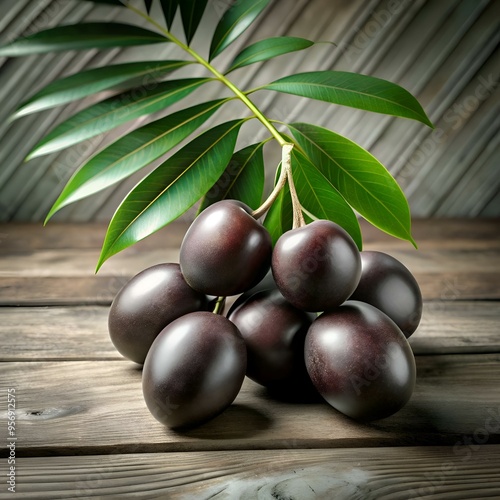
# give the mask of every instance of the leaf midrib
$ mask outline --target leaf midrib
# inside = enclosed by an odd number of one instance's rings
[[[152,96],[145,96],[145,98],[134,101],[123,108],[113,109],[103,114],[95,116],[88,120],[79,124],[75,127],[61,134],[56,136],[52,139],[50,139],[46,142],[41,144],[39,150],[54,140],[63,138],[69,135],[70,136],[80,129],[93,122],[101,120],[119,111],[122,111],[146,100]],[[208,78],[184,87],[178,88],[171,92],[167,91],[159,95],[157,99],[154,99],[143,104],[144,107],[155,104],[168,96],[173,96],[177,93],[184,91],[192,87],[203,83],[211,79]],[[136,111],[140,111],[143,108],[139,105]]]
[[[210,108],[207,108],[206,110],[199,113],[190,119],[185,120],[174,127],[166,131],[140,146],[140,147],[135,149],[131,151],[103,169],[98,173],[98,177],[99,176],[104,173],[113,168],[120,163],[132,156],[140,152],[148,147],[152,144],[160,140],[166,136],[182,127],[188,123],[197,119],[206,113],[207,113],[218,106],[224,104],[224,101],[218,103]],[[107,150],[103,150],[102,153],[103,153]],[[135,130],[139,131],[140,129]]]
[[[358,91],[353,90],[331,85],[313,83],[309,82],[291,82],[289,83],[301,84],[305,84],[318,87],[330,89],[334,89],[340,91],[356,94],[386,102],[407,110],[412,114],[420,117],[421,115],[413,110],[413,109],[385,98],[364,92]],[[272,83],[268,86],[263,87],[265,88],[269,88],[273,90],[272,86],[276,84],[282,84],[287,82],[281,82],[277,81]],[[337,102],[336,104],[341,104]]]
[[[335,160],[322,148],[316,143],[315,143],[301,132],[301,131],[290,125],[293,129],[298,131],[303,137],[319,150],[337,166],[344,174],[348,176],[364,191],[369,196],[380,203],[397,223],[403,230],[403,233],[407,235],[411,238],[411,236],[409,233],[399,220],[387,206],[384,202],[364,188],[364,186]]]
[[[251,60],[257,56],[261,54],[266,53],[266,49],[261,49],[249,55],[248,57],[238,60],[238,56],[236,57],[234,62],[238,64],[236,64],[231,66],[230,70],[237,69],[243,65],[247,63],[247,61]],[[285,46],[286,48],[287,43],[283,39],[282,43],[277,44],[271,48],[273,49]],[[307,40],[302,38],[296,37],[282,37],[285,38],[290,38],[300,40]],[[258,62],[265,62],[263,61],[255,61]],[[312,41],[311,44],[315,44]],[[299,48],[295,51],[300,50]],[[280,55],[285,55],[283,54],[277,54]],[[247,47],[250,48],[252,47]]]
[[[183,171],[180,175],[179,175],[171,182],[149,203],[135,216],[133,220],[129,222],[127,226],[123,229],[115,239],[115,241],[108,251],[114,248],[117,243],[122,237],[127,230],[155,203],[164,193],[188,171],[192,168],[192,166],[196,163],[211,149],[212,149],[223,139],[231,132],[233,131],[236,126],[240,125],[244,121],[238,121],[211,145],[209,149],[207,149],[188,165]]]
[[[250,5],[248,9],[243,12],[233,23],[226,31],[226,33],[221,39],[214,49],[212,53],[214,58],[218,54],[221,46],[228,38],[231,33],[241,20],[243,18],[250,12],[258,6],[263,0],[259,0],[255,3]]]
[[[106,86],[99,89],[99,92],[133,79],[149,74],[162,73],[167,70],[172,71],[184,65],[164,65],[157,68],[152,72],[149,70],[145,70],[132,74],[120,73],[102,78],[96,82],[90,79],[93,75],[89,73],[94,70],[88,72],[89,79],[79,84],[76,77],[72,85],[66,88],[62,87],[42,91],[34,95],[17,109],[15,114],[26,115],[29,110],[35,105],[35,112],[55,107],[55,105],[45,102],[56,97],[65,97],[68,93],[72,100],[60,102],[56,106],[68,103],[81,98],[86,97],[97,91],[94,88],[89,94],[84,94],[80,97],[74,98],[72,94],[77,90],[93,85],[100,84],[105,84]],[[80,76],[78,74],[67,77]],[[57,83],[64,81],[64,79],[56,82]],[[46,104],[40,107],[40,104]]]
[[[258,143],[237,174],[234,179],[229,185],[228,189],[224,192],[226,196],[231,190],[236,182],[237,179],[242,175],[243,171],[251,160],[255,155],[258,150],[262,147],[262,143]]]

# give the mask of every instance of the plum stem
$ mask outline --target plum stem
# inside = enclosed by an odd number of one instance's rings
[[[258,219],[268,211],[285,185],[287,180],[287,173],[286,169],[282,167],[281,170],[280,175],[277,181],[273,190],[265,201],[261,205],[261,206],[252,212],[252,216],[256,219]]]
[[[222,315],[225,303],[225,297],[221,296],[219,296],[216,301],[213,311],[214,314]]]
[[[305,221],[303,216],[302,209],[297,193],[293,179],[291,160],[291,153],[293,149],[293,144],[285,144],[282,149],[282,169],[286,174],[292,201],[293,217],[293,229],[301,227],[305,225]]]
[[[281,172],[273,190],[271,193],[261,206],[252,212],[252,216],[257,219],[261,217],[264,213],[268,211],[287,182],[289,186],[292,201],[293,215],[293,228],[301,227],[305,225],[305,221],[303,215],[302,210],[293,179],[291,163],[291,153],[295,144],[287,143],[282,146]]]

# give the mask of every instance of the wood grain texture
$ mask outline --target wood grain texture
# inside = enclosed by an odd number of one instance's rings
[[[71,225],[57,224],[43,228],[33,225],[0,225],[0,305],[109,305],[117,292],[133,275],[157,263],[178,261],[179,248],[186,226],[182,223],[176,223],[108,260],[98,275],[94,277],[94,270],[98,257],[104,227],[100,225]],[[425,300],[465,300],[500,299],[500,234],[496,229],[496,221],[465,222],[449,221],[416,221],[414,233],[422,238],[420,250],[411,249],[407,243],[391,238],[364,222],[366,249],[385,251],[402,261],[416,277]],[[439,227],[442,234],[438,239]]]
[[[69,224],[51,222],[47,225],[24,223],[0,224],[0,255],[9,255],[41,250],[68,249],[89,249],[100,250],[108,225],[99,223]],[[456,248],[479,246],[500,246],[500,231],[494,229],[500,227],[500,219],[415,219],[412,224],[412,234],[419,245],[431,248],[449,247]],[[172,248],[178,247],[188,226],[187,221],[177,221],[135,245],[135,249],[146,250],[157,249],[165,246]],[[364,241],[368,246],[377,245],[410,249],[409,243],[389,236],[362,219],[360,223]]]
[[[247,379],[234,404],[223,414],[194,430],[173,432],[155,421],[143,403],[140,367],[121,358],[108,339],[107,326],[108,305],[119,289],[140,268],[176,257],[183,232],[177,224],[111,259],[98,276],[93,276],[93,261],[99,250],[98,226],[56,226],[57,231],[33,230],[34,226],[3,226],[0,235],[13,228],[9,238],[0,241],[0,374],[1,387],[17,388],[17,496],[21,498],[126,498],[221,499],[245,498],[306,500],[313,499],[500,498],[500,339],[500,289],[499,248],[496,222],[475,221],[464,223],[430,221],[424,225],[416,224],[415,233],[422,232],[419,252],[370,228],[365,231],[366,248],[386,251],[402,259],[414,272],[426,298],[422,323],[411,339],[418,367],[417,387],[411,400],[397,415],[369,424],[353,422],[322,402],[296,403],[276,399],[256,384]],[[6,413],[5,399],[0,397],[0,438],[4,438]],[[5,463],[0,457],[0,473]]]
[[[500,490],[500,445],[488,445],[476,450],[459,443],[456,447],[407,447],[375,449],[296,450],[298,449],[211,452],[209,461],[206,453],[170,453],[30,458],[19,458],[19,484],[16,498],[28,499],[51,498],[166,498],[176,500],[223,500],[246,499],[273,500],[285,498],[291,500],[333,499],[338,500],[361,500],[433,498],[463,500],[486,498],[497,498]]]
[[[482,249],[427,249],[423,248],[418,251],[414,249],[389,249],[380,245],[367,247],[371,249],[384,250],[403,263],[413,274],[426,273],[491,273],[500,270],[500,247],[490,249],[484,243]],[[93,275],[100,251],[93,250],[59,249],[57,250],[42,250],[34,252],[2,256],[0,263],[0,277],[71,277],[88,276]],[[131,276],[152,265],[163,262],[178,262],[179,247],[175,248],[169,246],[151,250],[130,249],[131,251],[118,254],[106,262],[98,275],[103,276],[115,276],[120,275]]]
[[[394,416],[369,424],[358,423],[343,416],[324,403],[300,404],[275,400],[262,388],[247,379],[234,404],[216,419],[191,430],[178,432],[167,429],[153,419],[146,407],[142,397],[140,369],[134,364],[120,361],[0,363],[0,380],[8,387],[16,387],[17,413],[18,456],[66,454],[98,454],[114,452],[138,452],[297,448],[323,448],[453,444],[464,435],[479,435],[495,419],[500,419],[500,393],[497,388],[500,375],[500,354],[468,355],[438,355],[417,357],[418,376],[416,389],[410,402]],[[500,426],[489,428],[487,440],[490,445],[500,443]],[[0,407],[0,421],[6,418],[5,408]]]
[[[107,321],[109,309],[107,306],[69,306],[65,307],[0,307],[0,361],[100,360],[113,359],[122,359],[110,341],[107,328]],[[497,331],[500,320],[500,303],[493,301],[449,301],[424,302],[423,318],[418,330],[409,340],[415,354],[475,353],[500,352],[500,336]]]
[[[118,290],[134,275],[127,270],[123,272],[118,272],[114,275],[80,276],[74,277],[70,276],[0,277],[0,306],[44,306],[67,305],[110,305]],[[489,272],[472,272],[414,273],[425,300],[429,301],[436,300],[500,300],[500,272],[491,271]]]
[[[99,250],[103,243],[107,228],[107,224],[97,223],[69,224],[49,222],[46,227],[41,224],[27,223],[0,224],[0,255],[15,254],[41,250],[69,249],[86,250]],[[164,246],[177,247],[180,243],[184,234],[188,227],[188,223],[181,221],[176,221],[167,227],[155,233],[135,245],[134,249],[152,249]]]
[[[0,354],[0,361],[27,361],[36,360],[40,361],[59,360],[92,360],[123,359],[114,347],[109,337],[107,323],[109,307],[77,306],[75,307],[29,307],[23,308],[0,307],[0,344],[2,348]]]

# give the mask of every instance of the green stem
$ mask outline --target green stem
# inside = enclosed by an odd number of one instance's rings
[[[225,302],[225,297],[221,296],[220,295],[217,299],[213,312],[213,314],[215,314],[222,315],[224,310]]]
[[[272,124],[257,107],[247,96],[247,95],[195,51],[172,34],[147,14],[139,9],[129,4],[125,4],[129,9],[143,18],[156,27],[165,37],[185,51],[199,63],[212,73],[217,79],[224,84],[251,110],[254,115],[269,131],[282,147],[288,143],[280,134],[276,128]]]

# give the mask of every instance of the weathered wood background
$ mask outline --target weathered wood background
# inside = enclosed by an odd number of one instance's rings
[[[243,45],[271,36],[287,35],[304,37],[316,41],[333,41],[338,45],[320,44],[306,51],[248,67],[233,74],[236,82],[247,89],[295,72],[332,69],[370,74],[399,83],[415,94],[436,126],[434,131],[416,122],[363,112],[275,93],[256,93],[253,97],[265,113],[278,120],[311,121],[343,134],[367,148],[387,166],[403,187],[409,199],[414,216],[500,216],[500,177],[499,173],[500,108],[498,84],[500,69],[500,1],[492,0],[274,0],[259,21],[215,61],[223,69]],[[0,58],[0,221],[42,221],[63,186],[77,166],[97,149],[131,128],[130,124],[104,137],[88,141],[69,150],[23,163],[23,159],[38,140],[57,123],[77,109],[89,105],[93,99],[22,118],[10,124],[7,119],[19,103],[52,80],[88,68],[127,61],[179,58],[184,56],[170,44],[122,50],[75,52],[10,59]],[[61,23],[102,20],[138,23],[137,18],[123,9],[74,0],[0,0],[0,43]],[[143,175],[144,171],[102,193],[65,209],[55,216],[57,220],[76,221],[109,220],[121,200]],[[231,0],[212,0],[207,7],[205,20],[194,40],[194,47],[206,52],[215,24]],[[225,89],[212,83],[168,111],[224,95]],[[242,129],[239,140],[242,146],[263,138],[265,133],[258,123],[250,122]],[[276,148],[266,147],[265,151],[270,180],[280,155]],[[236,108],[229,106],[205,124],[205,128],[233,116]],[[179,34],[181,25],[176,22],[173,31]],[[174,77],[186,76],[186,70],[180,70]]]

